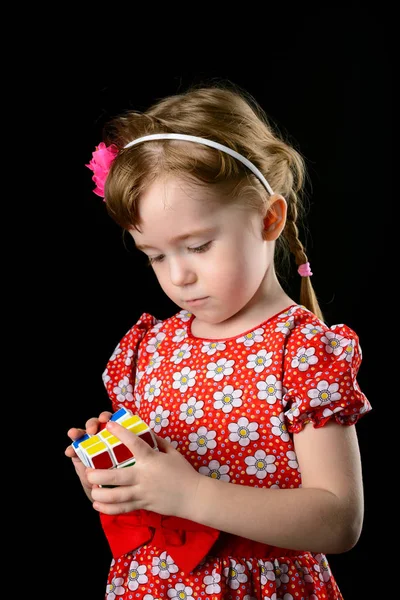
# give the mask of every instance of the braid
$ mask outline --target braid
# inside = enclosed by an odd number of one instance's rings
[[[290,251],[294,256],[297,267],[309,261],[304,247],[299,238],[299,231],[297,225],[298,218],[297,195],[291,190],[288,199],[287,219],[283,233],[288,244]],[[301,278],[300,299],[300,303],[313,312],[319,318],[324,321],[323,315],[309,276]]]

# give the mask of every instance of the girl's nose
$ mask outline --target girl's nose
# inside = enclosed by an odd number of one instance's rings
[[[190,265],[190,261],[188,261],[181,257],[173,257],[170,262],[170,277],[171,281],[175,286],[180,287],[190,284],[194,283],[196,280],[196,275],[193,269]]]

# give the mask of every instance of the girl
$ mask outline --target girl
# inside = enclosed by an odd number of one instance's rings
[[[303,158],[274,132],[261,108],[246,93],[220,86],[198,88],[160,101],[144,113],[128,112],[111,122],[104,141],[97,147],[90,162],[96,193],[103,197],[108,214],[133,237],[136,247],[145,253],[165,294],[182,310],[162,321],[145,312],[119,343],[102,376],[114,411],[123,405],[138,413],[156,434],[161,452],[154,452],[144,441],[110,420],[109,410],[86,422],[86,432],[95,433],[103,422],[137,457],[136,466],[110,470],[86,469],[69,446],[65,453],[72,458],[84,489],[98,512],[113,554],[106,592],[106,599],[250,599],[279,600],[342,598],[324,553],[345,553],[357,543],[363,523],[363,495],[360,457],[354,424],[372,408],[355,380],[362,357],[357,335],[347,325],[326,326],[309,278],[312,274],[297,228],[304,171]],[[289,249],[294,256],[301,279],[300,305],[287,295],[280,284],[275,269],[276,259]],[[84,432],[74,428],[67,433],[73,441]]]

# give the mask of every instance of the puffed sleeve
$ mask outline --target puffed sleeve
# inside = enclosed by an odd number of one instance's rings
[[[161,321],[147,313],[143,313],[136,323],[124,336],[118,344],[108,362],[105,370],[102,376],[104,384],[112,404],[112,411],[114,412],[122,406],[129,408],[135,413],[134,389],[136,373],[136,364],[141,342],[147,332]]]
[[[335,325],[329,328],[323,322],[310,320],[294,328],[289,337],[285,351],[283,385],[284,394],[283,399],[286,425],[289,432],[296,433],[302,430],[306,423],[311,422],[315,428],[321,427],[332,418],[341,425],[351,425],[356,423],[362,415],[371,410],[371,405],[359,386],[356,378],[362,359],[362,354],[357,334],[346,325]]]

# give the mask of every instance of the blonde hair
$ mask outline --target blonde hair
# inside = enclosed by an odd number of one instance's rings
[[[241,154],[253,163],[263,174],[274,191],[285,198],[288,206],[285,228],[276,243],[275,263],[289,260],[292,252],[297,266],[308,261],[305,249],[299,238],[298,222],[303,210],[302,195],[306,174],[304,160],[298,151],[282,137],[269,121],[264,111],[248,93],[231,84],[192,87],[188,91],[161,99],[144,112],[128,111],[110,121],[105,128],[104,140],[108,144],[115,144],[119,152],[112,165],[106,181],[105,190],[106,207],[110,216],[124,229],[139,228],[141,223],[138,208],[140,195],[158,178],[167,175],[178,176],[201,185],[220,186],[225,201],[239,201],[257,210],[265,217],[269,212],[269,194],[255,175],[241,163],[224,152],[200,144],[170,140],[160,140],[143,143],[124,150],[125,145],[137,138],[155,133],[178,133],[207,138],[224,145]],[[301,277],[300,302],[322,320],[322,313],[309,277]]]

